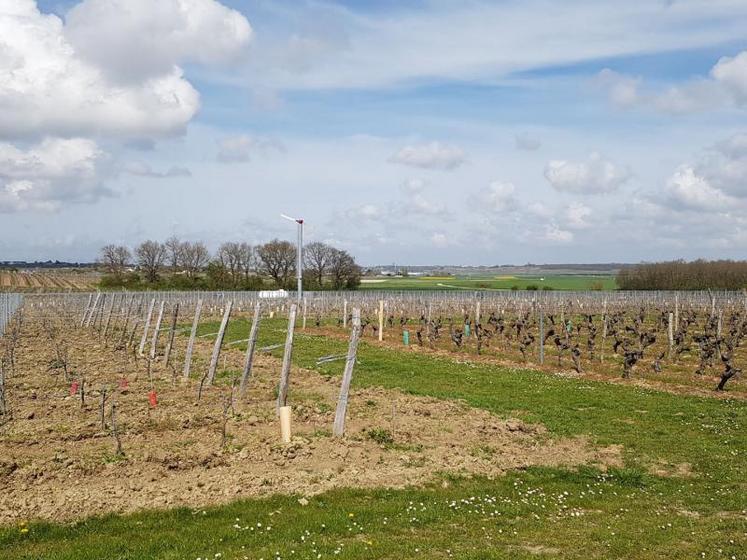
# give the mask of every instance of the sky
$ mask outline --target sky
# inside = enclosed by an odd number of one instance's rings
[[[147,239],[163,240],[172,235],[206,242],[212,250],[224,241],[264,242],[274,238],[295,240],[294,225],[280,218],[281,212],[305,219],[307,241],[324,241],[349,251],[361,264],[474,265],[577,262],[633,262],[685,258],[747,258],[747,3],[743,0],[383,0],[377,1],[189,0],[0,0],[0,260],[95,260],[100,247],[110,242],[133,246]]]

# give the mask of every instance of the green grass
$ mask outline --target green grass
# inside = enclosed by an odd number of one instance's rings
[[[363,342],[353,380],[354,386],[397,387],[414,394],[463,399],[469,404],[503,416],[517,416],[542,423],[556,436],[587,435],[598,445],[624,445],[626,467],[606,474],[585,467],[575,471],[533,468],[493,480],[444,477],[428,488],[392,491],[338,490],[313,498],[304,507],[292,496],[247,501],[202,511],[178,510],[96,518],[71,526],[32,524],[27,534],[16,527],[0,530],[0,559],[179,558],[265,558],[341,558],[659,558],[744,558],[747,550],[747,432],[747,407],[744,402],[680,396],[632,387],[556,377],[518,369],[507,369],[485,364],[455,363],[448,359],[378,348]],[[297,333],[293,363],[314,369],[317,357],[343,351],[346,343]],[[694,474],[686,478],[654,476],[648,472],[650,464],[690,464]],[[283,340],[283,320],[267,320],[260,330],[260,346]],[[249,323],[241,319],[229,324],[226,341],[246,338]],[[340,375],[342,363],[332,363],[315,368],[323,375]],[[205,333],[217,331],[215,324],[201,326]]]
[[[615,276],[595,275],[500,276],[493,275],[482,277],[428,277],[384,278],[376,279],[374,283],[364,281],[359,288],[365,290],[457,290],[461,289],[478,290],[505,290],[518,289],[523,290],[530,286],[535,286],[540,290],[546,287],[555,290],[586,290],[597,289],[612,290],[617,289]]]

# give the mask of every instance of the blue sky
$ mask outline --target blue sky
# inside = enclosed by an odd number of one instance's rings
[[[747,247],[747,44],[747,4],[734,0],[698,0],[605,2],[544,0],[377,2],[307,2],[184,0],[9,0],[0,9],[0,68],[14,79],[0,92],[0,178],[0,259],[92,259],[105,242],[135,243],[174,234],[216,245],[229,239],[260,243],[276,236],[292,238],[293,232],[278,216],[282,211],[306,217],[309,237],[347,248],[363,263],[456,264],[631,261],[680,258],[743,258]]]

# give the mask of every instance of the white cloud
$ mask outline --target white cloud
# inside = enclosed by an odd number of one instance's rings
[[[427,182],[421,179],[411,179],[404,182],[401,186],[401,190],[405,196],[403,204],[398,204],[400,212],[407,214],[445,217],[449,215],[446,205],[436,200],[437,196],[430,195],[426,192]]]
[[[527,205],[526,209],[528,214],[541,218],[548,218],[554,215],[553,209],[549,207],[545,204],[539,201],[535,201]]]
[[[252,35],[250,25],[239,13],[211,0],[86,0],[72,7],[65,22],[55,15],[41,13],[35,0],[6,0],[0,4],[0,139],[11,141],[2,145],[0,205],[5,212],[33,209],[57,209],[66,201],[92,201],[110,192],[101,185],[101,164],[107,158],[91,138],[113,137],[151,147],[155,139],[183,133],[200,106],[199,94],[184,77],[179,64],[189,62],[211,64],[230,59],[244,48]],[[162,173],[138,163],[124,165],[124,172],[149,177],[188,175],[188,170],[176,166]],[[29,148],[22,147],[35,140],[41,142]]]
[[[405,146],[390,158],[390,162],[416,167],[429,169],[452,170],[458,167],[464,163],[466,159],[465,153],[457,146],[443,144],[439,142],[433,142],[425,144]]]
[[[516,209],[518,205],[515,195],[516,188],[511,182],[492,181],[486,188],[481,190],[477,196],[478,203],[480,210],[491,213],[496,212],[506,212]]]
[[[92,202],[112,193],[101,185],[100,175],[107,162],[107,157],[92,140],[76,138],[74,139],[46,139],[40,143],[24,151],[9,143],[0,143],[0,212],[11,212],[27,210],[40,210],[47,211],[56,210],[64,202]]]
[[[541,236],[541,240],[558,244],[566,244],[572,242],[574,238],[574,234],[568,230],[564,230],[553,224],[549,224],[545,226],[543,235]]]
[[[593,210],[589,207],[579,202],[573,202],[566,207],[563,212],[564,224],[571,229],[588,229],[591,225],[587,219],[593,215]]]
[[[527,133],[520,133],[515,136],[515,147],[520,150],[529,151],[535,151],[539,149],[542,144],[540,140],[532,136]]]
[[[427,186],[427,182],[422,179],[408,179],[399,187],[404,194],[409,195],[423,192]]]
[[[592,153],[586,162],[573,162],[562,160],[553,160],[547,164],[544,174],[546,178],[555,189],[562,192],[568,192],[582,194],[600,194],[614,192],[629,179],[631,175],[629,169],[617,165],[605,159],[598,153]]]
[[[666,190],[669,202],[682,209],[701,211],[716,211],[727,210],[734,201],[718,189],[713,187],[708,180],[697,173],[692,167],[685,165],[677,169],[668,182]]]
[[[371,204],[365,204],[349,209],[345,213],[347,218],[354,220],[362,220],[366,221],[379,220],[384,217],[384,213],[378,206]]]
[[[570,0],[555,3],[544,0],[502,1],[476,0],[468,2],[427,2],[424,6],[399,3],[394,14],[390,10],[358,11],[330,3],[295,3],[292,8],[272,6],[269,15],[282,19],[286,28],[256,43],[258,56],[252,58],[245,74],[235,79],[255,81],[278,89],[377,88],[431,79],[480,81],[492,83],[513,73],[530,69],[570,65],[585,61],[708,47],[743,40],[747,14],[747,5],[737,0],[691,0],[674,2],[635,0],[618,3],[611,9],[609,3],[592,0]]]
[[[279,142],[270,138],[254,137],[247,135],[240,135],[223,138],[219,143],[219,151],[217,157],[218,161],[225,163],[236,163],[249,162],[255,153],[265,155],[273,151],[277,151],[281,152],[285,150],[284,146]]]
[[[182,70],[173,64],[164,72],[139,82],[126,85],[114,85],[107,80],[101,68],[82,60],[65,36],[62,22],[57,16],[41,14],[32,0],[14,0],[14,10],[0,7],[0,88],[0,137],[11,139],[23,136],[77,136],[99,134],[109,134],[135,137],[168,135],[182,132],[199,108],[199,94],[182,76]]]
[[[431,236],[430,240],[433,246],[437,248],[446,248],[454,245],[453,241],[450,237],[443,233],[439,232],[434,232]]]
[[[747,158],[747,134],[741,133],[733,136],[716,144],[716,150],[723,154],[726,157],[734,159]]]
[[[596,81],[607,93],[611,103],[621,108],[630,108],[638,106],[649,107],[664,113],[679,114],[718,110],[725,108],[747,106],[747,50],[732,57],[723,57],[714,66],[707,77],[697,77],[681,84],[672,86],[663,91],[643,91],[643,80],[605,69],[596,76]]]
[[[191,172],[188,168],[181,166],[172,166],[165,171],[160,171],[154,170],[148,163],[136,161],[125,164],[122,169],[123,171],[132,175],[151,178],[162,178],[185,177],[191,176]]]
[[[69,11],[66,17],[65,36],[82,59],[103,70],[108,78],[116,82],[136,83],[170,74],[175,64],[192,62],[204,64],[214,64],[235,58],[248,44],[253,33],[248,22],[240,13],[212,0],[83,0]]]
[[[681,209],[711,212],[719,212],[734,211],[742,208],[747,200],[747,134],[738,134],[716,144],[703,152],[695,161],[682,164],[668,180],[665,193],[667,203]]]
[[[639,100],[639,90],[642,80],[641,78],[628,76],[606,68],[599,72],[595,80],[596,84],[603,89],[606,90],[610,100],[614,105],[624,108],[630,107],[636,104]]]
[[[712,77],[719,82],[730,91],[739,105],[747,104],[747,51],[743,51],[734,57],[722,57],[714,67],[711,72]]]

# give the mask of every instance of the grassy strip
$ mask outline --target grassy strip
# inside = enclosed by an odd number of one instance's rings
[[[494,480],[455,481],[445,487],[391,491],[338,490],[314,497],[303,507],[294,496],[278,496],[268,499],[236,502],[227,506],[197,510],[183,509],[90,519],[72,526],[34,525],[25,533],[16,529],[0,531],[1,557],[9,559],[161,559],[394,558],[459,558],[468,559],[535,558],[541,553],[561,558],[696,558],[700,557],[741,558],[746,544],[743,519],[695,513],[672,503],[678,484],[671,480],[652,488],[649,479],[624,472],[605,475],[585,469],[575,473],[550,469],[533,469]]]

